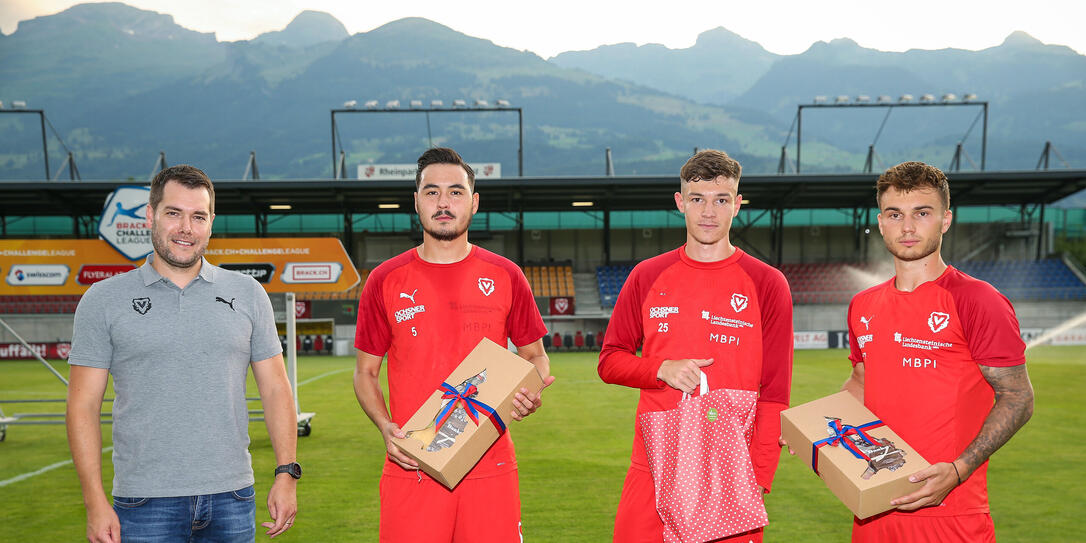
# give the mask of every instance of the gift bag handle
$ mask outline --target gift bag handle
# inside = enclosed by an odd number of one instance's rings
[[[699,395],[703,395],[707,394],[709,390],[708,386],[707,377],[703,371],[699,371],[700,376],[700,380]],[[688,399],[691,394],[684,392],[682,398],[684,400]]]

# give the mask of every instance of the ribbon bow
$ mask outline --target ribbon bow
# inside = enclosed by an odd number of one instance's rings
[[[838,419],[828,421],[829,430],[833,436],[812,443],[812,468],[818,475],[818,449],[825,445],[834,446],[841,444],[855,457],[870,462],[870,457],[858,448],[846,436],[853,435],[859,435],[863,441],[871,445],[878,445],[875,441],[863,431],[880,427],[885,425],[880,419],[858,426],[842,425]]]
[[[473,384],[467,387],[464,391],[460,392],[450,384],[444,382],[439,386],[444,393],[441,398],[454,400],[445,404],[437,417],[436,427],[440,428],[458,405],[462,405],[469,418],[478,426],[478,419],[480,410],[495,423],[500,435],[507,427],[495,410],[486,404],[473,398],[478,392],[477,386]]]

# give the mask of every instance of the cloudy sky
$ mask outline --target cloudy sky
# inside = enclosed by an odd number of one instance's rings
[[[248,39],[267,31],[281,29],[304,8],[328,12],[341,21],[351,33],[366,32],[387,22],[410,16],[425,17],[472,36],[488,39],[503,46],[529,50],[546,58],[563,51],[590,49],[607,43],[660,43],[672,48],[690,47],[700,32],[721,26],[757,42],[774,53],[785,54],[801,53],[813,43],[847,36],[866,47],[888,51],[946,48],[981,49],[997,45],[1012,31],[1023,30],[1045,43],[1069,46],[1086,55],[1086,33],[1081,29],[1086,16],[1086,0],[983,1],[965,0],[910,0],[863,2],[841,2],[798,0],[673,0],[649,2],[630,0],[624,3],[562,0],[532,3],[489,0],[434,1],[236,0],[125,0],[128,5],[173,15],[178,24],[200,32],[214,32],[221,41]],[[56,13],[80,2],[68,0],[0,0],[0,32],[11,34],[20,20]]]

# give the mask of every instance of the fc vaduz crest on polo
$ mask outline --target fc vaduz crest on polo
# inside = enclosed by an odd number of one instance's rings
[[[142,315],[144,315],[150,310],[152,305],[150,298],[146,297],[132,299],[132,306],[135,311]]]
[[[485,296],[489,296],[493,293],[495,284],[492,279],[480,277],[478,280],[478,286],[481,291]]]

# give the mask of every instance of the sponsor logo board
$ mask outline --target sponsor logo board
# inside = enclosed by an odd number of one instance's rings
[[[358,179],[367,180],[407,180],[414,181],[418,165],[410,163],[400,164],[358,164]],[[490,162],[486,163],[469,163],[470,167],[474,170],[476,179],[495,179],[501,177],[501,163]]]
[[[30,286],[59,286],[65,283],[69,274],[69,266],[57,264],[13,264],[6,276],[6,281],[8,285],[19,287]]]
[[[129,265],[123,264],[121,265],[85,265],[81,267],[77,275],[77,282],[82,285],[90,285],[97,282],[135,269],[135,265]]]
[[[98,235],[129,260],[138,260],[144,258],[153,251],[150,226],[147,224],[146,217],[150,188],[145,186],[121,186],[107,196],[99,222]]]
[[[252,277],[260,283],[264,284],[269,283],[274,275],[275,265],[268,263],[220,263],[218,266],[228,270],[235,271]]]

